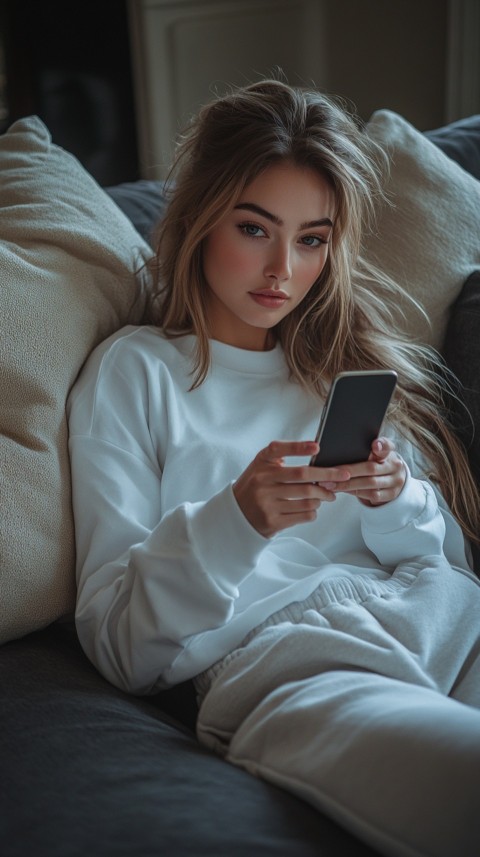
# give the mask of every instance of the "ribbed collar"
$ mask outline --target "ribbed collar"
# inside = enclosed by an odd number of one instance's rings
[[[277,343],[273,349],[268,351],[253,351],[239,348],[214,340],[210,340],[212,367],[220,366],[239,373],[258,374],[270,374],[286,370],[285,358],[281,346]],[[188,357],[192,357],[196,346],[197,338],[192,335],[187,335],[170,340],[181,353]]]

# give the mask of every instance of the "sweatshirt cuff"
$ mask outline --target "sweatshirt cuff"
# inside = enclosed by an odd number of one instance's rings
[[[206,503],[191,504],[188,513],[188,525],[191,539],[202,565],[208,574],[220,577],[225,581],[229,579],[231,584],[238,584],[253,570],[260,555],[269,542],[252,527],[243,514],[234,496],[232,484],[229,484]]]
[[[426,482],[413,478],[408,471],[407,479],[400,495],[394,500],[380,507],[363,507],[362,512],[362,532],[366,544],[383,566],[393,567],[413,561],[420,557],[441,555],[443,551],[443,543],[445,535],[445,524],[439,509],[433,488]]]
[[[372,533],[385,533],[400,530],[422,515],[428,502],[429,496],[428,487],[426,483],[412,477],[406,464],[407,478],[400,494],[393,500],[380,506],[362,506],[362,522]]]

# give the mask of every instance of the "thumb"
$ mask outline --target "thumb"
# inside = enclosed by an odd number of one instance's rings
[[[378,438],[372,442],[372,457],[379,462],[385,460],[388,456],[392,450],[392,446],[390,442],[385,438]]]

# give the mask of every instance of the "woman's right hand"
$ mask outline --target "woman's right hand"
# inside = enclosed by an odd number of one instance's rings
[[[308,465],[288,466],[283,462],[285,457],[309,457],[317,453],[319,449],[318,443],[311,441],[273,441],[266,448],[262,449],[234,484],[233,491],[239,507],[251,525],[264,537],[270,537],[282,530],[297,524],[315,520],[321,501],[331,502],[336,499],[335,491],[339,482],[344,483],[349,480],[351,474],[344,468],[321,468]]]

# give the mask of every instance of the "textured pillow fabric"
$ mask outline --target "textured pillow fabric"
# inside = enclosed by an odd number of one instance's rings
[[[422,304],[430,321],[430,326],[407,302],[404,308],[406,313],[406,328],[419,341],[429,343],[440,350],[443,341],[450,308],[468,277],[480,266],[480,183],[401,117],[391,111],[381,110],[374,113],[367,125],[367,133],[390,153],[391,170],[386,182],[386,190],[392,205],[382,204],[379,209],[376,232],[367,238],[364,250],[366,258],[377,264],[401,284],[409,294]]]
[[[0,139],[0,457],[1,486],[0,545],[0,643],[46,625],[70,611],[74,604],[74,541],[71,508],[65,403],[68,392],[90,350],[100,341],[122,325],[139,320],[142,309],[141,289],[133,272],[151,252],[128,220],[73,156],[52,143],[49,132],[36,116],[17,121]]]

